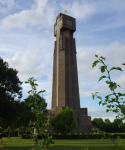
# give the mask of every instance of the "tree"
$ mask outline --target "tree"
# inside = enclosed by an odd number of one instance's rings
[[[22,96],[22,91],[19,90],[23,90],[21,89],[23,88],[18,85],[24,83],[20,81],[19,82],[19,78],[17,76],[18,71],[15,69],[13,71],[13,68],[8,68],[9,66],[7,62],[5,62],[7,61],[3,62],[3,58],[2,60],[0,56],[0,95],[2,95],[6,93],[6,92],[10,92],[11,94],[11,96],[15,93],[19,95],[18,98],[20,99]],[[10,100],[14,100],[14,98],[15,97],[17,96],[15,95],[13,95],[15,96],[10,98],[12,99]]]
[[[121,131],[120,130],[121,126],[119,129],[118,124],[118,120],[120,121],[120,119],[116,119],[114,119],[113,124],[114,129],[115,127],[115,132]],[[123,124],[123,121],[122,122]]]
[[[18,137],[19,135],[19,131],[21,134],[22,130],[22,127],[25,128],[27,127],[30,120],[35,121],[36,121],[36,119],[35,115],[28,106],[28,105],[30,102],[30,96],[28,96],[29,97],[25,99],[25,101],[18,102],[18,104],[16,101],[15,105],[16,103],[16,109],[17,107],[16,113],[18,113],[17,117],[14,117],[14,120],[10,119],[12,120],[8,127],[6,131],[9,131],[9,133],[8,137],[10,137],[10,132],[18,129]],[[44,98],[39,95],[37,95],[37,98],[40,98],[38,102],[38,99],[36,100],[38,104],[41,102],[46,105],[44,107],[39,110],[44,112],[43,113],[43,114],[48,115],[48,110],[46,109],[47,105],[47,103],[46,103]],[[49,120],[47,119],[49,118],[46,117],[42,118],[42,120],[44,124],[46,120]],[[35,100],[34,96],[31,96],[34,100]],[[13,123],[14,121],[14,125],[13,127]],[[34,107],[34,105],[31,106]],[[39,125],[42,126],[42,124]],[[11,123],[11,127],[10,125]]]
[[[109,119],[105,119],[104,122],[108,124],[112,123],[111,122]]]
[[[104,121],[104,125],[102,120],[104,119],[100,118],[95,118],[92,120],[92,124],[97,126],[99,128],[107,132],[113,132],[111,133],[119,131],[120,132],[124,132],[125,130],[124,124],[122,127],[121,125],[119,129],[118,127],[118,123],[117,125],[118,120],[121,120],[119,119],[114,119],[114,120],[112,123],[109,119],[105,119]],[[99,121],[100,119],[100,123]]]
[[[18,95],[18,99],[17,101],[21,99],[22,95],[22,91],[19,91],[23,89],[19,86],[24,82],[19,81],[19,78],[17,76],[18,70],[17,72],[15,68],[13,71],[13,68],[8,68],[8,63],[3,61],[2,57],[1,59],[0,57],[0,120],[2,120],[1,124],[0,125],[1,126],[7,127],[10,123],[12,120],[10,119],[12,119],[11,115],[13,115],[13,117],[17,117],[15,116],[19,114],[16,113],[15,102],[16,101],[15,98],[17,96],[12,94],[16,94]]]
[[[37,95],[36,103],[39,105],[40,103],[45,104],[45,106],[40,108],[39,112],[40,111],[43,111],[43,114],[47,117],[42,118],[43,124],[46,123],[44,122],[48,120],[48,113],[49,115],[47,108],[46,110],[47,104],[45,101],[45,99],[38,94]],[[28,108],[28,104],[30,103],[30,98],[35,101],[35,99],[34,95],[30,96],[32,95],[28,96],[29,97],[25,99],[25,104]],[[28,112],[31,113],[32,119],[32,121],[36,121],[36,119],[35,114],[31,112],[31,110]],[[35,106],[34,103],[33,105],[32,103],[31,108],[33,108],[34,110]],[[42,124],[39,125],[42,126]],[[31,118],[30,119],[31,121]]]
[[[112,132],[112,125],[110,120],[109,119],[105,119],[104,123],[105,121],[105,128],[106,130],[104,131],[108,132]]]
[[[53,138],[51,134],[50,138],[47,133],[46,135],[47,130],[49,129],[49,125],[47,124],[51,121],[45,121],[45,122],[43,125],[42,118],[44,117],[48,117],[44,115],[42,110],[41,112],[40,109],[46,106],[45,105],[44,103],[43,105],[41,101],[39,104],[39,106],[36,101],[40,99],[36,96],[40,93],[43,92],[45,92],[45,90],[41,91],[38,92],[38,94],[36,90],[35,92],[33,91],[37,89],[34,87],[39,85],[35,83],[34,85],[34,81],[37,81],[33,79],[34,77],[31,78],[30,77],[28,81],[29,82],[25,81],[26,84],[30,82],[31,85],[33,90],[28,91],[28,93],[32,92],[35,98],[35,102],[34,99],[32,97],[31,93],[30,96],[30,100],[31,104],[30,102],[28,106],[29,108],[32,104],[35,105],[35,108],[32,110],[34,114],[35,114],[37,119],[36,120],[38,121],[30,121],[28,125],[33,127],[30,127],[30,131],[32,132],[33,140],[35,140],[34,146],[33,150],[35,147],[35,149],[39,149],[40,147],[40,150],[43,146],[45,148],[46,146],[46,149],[49,149],[49,147],[54,147],[50,145],[51,143],[54,144],[54,141],[52,141],[52,137]],[[38,135],[42,135],[43,136],[44,134],[45,138],[44,140],[43,143],[38,143]],[[33,134],[32,128],[39,129]],[[42,126],[41,127],[39,126],[42,122]],[[40,144],[39,148],[38,145],[38,144]],[[46,128],[48,129],[45,129]]]
[[[20,108],[20,102],[18,101],[11,102],[11,101],[7,104],[9,105],[8,109],[9,113],[9,116],[7,117],[11,118],[7,121],[6,120],[6,124],[7,128],[6,131],[9,131],[8,138],[10,138],[10,132],[15,131],[15,130],[18,126],[17,122],[18,118],[18,117],[20,114],[21,113]]]
[[[18,129],[18,137],[19,135],[19,131],[21,133],[22,132],[22,128],[24,127],[28,127],[27,126],[32,116],[31,110],[30,109],[27,104],[23,101],[20,101],[22,102],[15,104],[18,106],[16,106],[18,109],[18,113],[19,111],[17,118],[15,119],[16,129],[17,131]]]
[[[125,124],[124,122],[122,127],[121,125],[121,132],[125,132]]]
[[[35,99],[34,95],[30,96],[32,95],[28,96],[22,103],[21,102],[22,108],[20,115],[18,122],[19,128],[17,128],[18,130],[18,136],[20,131],[21,132],[22,131],[22,127],[28,128],[27,127],[29,122],[32,121],[36,121],[37,118],[36,118],[34,113],[32,112],[31,108],[35,108],[35,105],[32,104],[30,109],[28,106],[30,103],[30,98],[35,101]],[[38,94],[37,96],[37,100],[36,101],[38,104],[39,105],[41,101],[43,103],[41,104],[45,104],[45,106],[40,108],[40,111],[43,111],[43,113],[46,117],[47,115],[47,117],[42,118],[43,124],[46,123],[44,122],[48,120],[48,113],[49,115],[47,108],[46,110],[47,104],[45,101],[45,99]],[[42,124],[40,124],[40,128],[42,125]],[[38,99],[39,97],[39,101]]]
[[[50,120],[52,128],[53,127],[54,127],[54,131],[57,133],[65,134],[66,135],[71,132],[76,128],[76,122],[74,117],[73,110],[68,108],[68,105],[65,109],[65,110],[60,111],[56,116],[57,117],[55,117],[51,120]]]
[[[104,102],[101,97],[102,96],[100,96],[95,95],[99,92],[97,92],[94,94],[92,93],[93,100],[95,97],[96,96],[100,99],[102,100],[98,103],[100,104],[99,105],[102,103],[102,106],[105,105],[107,105],[108,108],[109,108],[111,108],[106,110],[106,112],[111,111],[118,113],[119,113],[120,108],[122,113],[123,114],[119,114],[118,115],[118,116],[115,117],[121,119],[117,121],[118,125],[119,128],[122,124],[122,126],[124,125],[122,121],[123,120],[125,119],[125,104],[124,100],[122,105],[120,105],[120,102],[119,97],[121,96],[125,96],[125,94],[121,94],[120,92],[116,93],[115,93],[114,89],[116,89],[118,85],[119,87],[121,86],[116,84],[116,83],[111,81],[109,73],[111,70],[116,69],[121,71],[123,70],[119,67],[113,67],[109,70],[107,70],[107,67],[104,63],[102,59],[103,59],[105,60],[106,56],[104,59],[102,55],[99,59],[99,60],[94,61],[93,65],[92,63],[92,69],[95,66],[101,61],[104,65],[99,68],[99,70],[100,68],[102,73],[105,72],[106,69],[108,73],[109,76],[108,77],[104,76],[101,76],[98,81],[102,80],[104,78],[109,78],[110,81],[106,81],[107,84],[109,84],[109,87],[112,92],[113,90],[113,95],[117,96],[115,97],[117,98],[111,98],[111,100],[109,100],[109,99],[112,94],[110,94],[105,97],[105,101]],[[117,146],[121,148],[121,147],[124,148],[125,148],[125,146],[121,144],[122,141],[119,143],[115,143],[116,147],[115,145],[114,149],[118,147]],[[106,104],[108,103],[112,103],[115,102],[119,104],[117,105],[108,105]],[[106,137],[105,134],[107,132],[103,132],[104,136],[105,137]],[[114,106],[117,108],[115,109],[111,109],[112,108],[110,107],[114,108]],[[113,142],[114,144],[114,139],[111,138],[111,139]],[[118,136],[117,138],[119,140],[121,140]],[[98,55],[95,55],[95,57],[98,57]],[[121,118],[119,118],[119,115],[120,115],[121,115]],[[98,129],[94,129],[94,128],[91,130],[96,130]],[[113,134],[109,135],[111,136],[115,135]],[[122,98],[121,98],[122,100],[124,99]],[[95,134],[97,133],[92,133]],[[101,102],[103,102],[105,103],[103,103]]]
[[[24,127],[26,129],[30,120],[35,121],[36,121],[35,115],[28,106],[29,102],[30,104],[29,97],[25,100],[27,101],[22,101],[17,103],[16,101],[15,106],[16,104],[15,108],[18,110],[15,110],[16,114],[18,113],[18,115],[14,117],[12,117],[11,122],[9,122],[9,125],[7,129],[5,130],[8,131],[9,131],[9,133],[8,137],[10,137],[10,132],[16,130],[18,130],[18,137],[20,132],[20,134],[24,134],[24,129],[23,131]],[[40,98],[40,102],[37,103],[43,102],[42,103],[46,104],[46,105],[43,109],[39,109],[42,111],[43,110],[45,115],[46,113],[47,115],[48,110],[46,110],[47,103],[45,103],[45,100],[39,96],[38,97]],[[48,119],[44,118],[46,119],[42,119],[44,122]],[[31,97],[34,99],[34,96]],[[32,106],[34,106],[33,104]],[[12,116],[14,115],[10,115]]]
[[[102,118],[94,118],[92,122],[92,124],[98,126],[96,127],[101,129],[99,130],[105,131],[105,124]]]

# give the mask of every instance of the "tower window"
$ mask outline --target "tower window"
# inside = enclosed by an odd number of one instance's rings
[[[72,21],[71,20],[67,20],[67,24],[71,26],[72,26]]]

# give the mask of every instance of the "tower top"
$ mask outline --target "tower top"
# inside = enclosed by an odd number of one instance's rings
[[[68,29],[73,31],[71,32],[75,32],[76,30],[76,22],[75,18],[72,17],[61,13],[59,13],[59,14],[56,18],[56,23],[54,25],[54,35],[56,38],[56,34],[61,30]]]

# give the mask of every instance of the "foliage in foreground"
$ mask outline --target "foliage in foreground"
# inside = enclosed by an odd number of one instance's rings
[[[104,63],[102,59],[106,60],[104,59],[107,57],[103,58],[102,55],[99,59],[99,60],[94,61],[93,66],[92,64],[92,68],[98,64],[100,60],[103,64],[105,65],[100,67],[102,73],[106,71],[104,70],[107,70],[109,76],[108,77],[104,76],[102,76],[100,77],[98,82],[104,78],[109,78],[110,81],[106,81],[107,84],[109,84],[109,87],[112,92],[113,90],[113,95],[117,96],[115,97],[117,98],[111,98],[111,100],[109,100],[109,98],[112,94],[107,95],[105,98],[105,102],[103,104],[102,101],[103,102],[102,98],[100,96],[96,96],[100,99],[102,100],[99,102],[99,106],[102,103],[102,105],[106,105],[108,108],[112,108],[110,107],[114,108],[114,106],[116,106],[116,108],[120,108],[121,109],[121,113],[123,114],[118,114],[118,116],[116,116],[116,120],[118,117],[117,124],[118,122],[118,127],[121,127],[119,126],[124,125],[122,121],[123,120],[125,119],[125,105],[124,105],[125,103],[124,100],[122,105],[120,105],[120,100],[117,99],[121,96],[125,96],[125,94],[117,93],[115,93],[114,89],[118,88],[117,87],[117,86],[121,87],[119,86],[121,85],[117,85],[115,82],[111,82],[110,76],[109,73],[111,70],[116,69],[122,71],[121,68],[117,67],[112,67],[108,72],[107,67]],[[111,137],[111,141],[115,144],[115,147],[112,149],[116,149],[117,147],[121,148],[125,148],[125,146],[121,144],[122,141],[118,143],[113,142],[115,141],[114,137],[113,140]],[[118,113],[119,109],[113,109],[113,110],[111,109],[107,109],[106,112],[112,111]],[[107,105],[107,104],[108,103],[106,102],[111,103],[115,102],[119,104],[117,105],[111,105]],[[97,91],[94,95],[92,92],[92,95],[93,101],[95,97],[98,92]],[[104,137],[102,139],[105,137],[106,139],[107,137],[105,135],[105,133],[107,132],[103,132],[102,130],[102,132],[104,135]],[[117,137],[118,140],[121,140],[120,137]],[[121,117],[123,118],[119,118],[119,115],[123,116]],[[98,55],[95,55],[95,57],[98,57]],[[115,134],[111,134],[110,137],[113,135]],[[91,129],[94,130],[98,130],[96,129]],[[97,133],[92,133],[95,134],[99,134]],[[122,98],[121,98],[122,100],[124,99]],[[88,146],[87,149],[88,150]]]

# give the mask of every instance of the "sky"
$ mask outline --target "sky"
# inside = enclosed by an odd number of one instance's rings
[[[88,108],[88,116],[91,116],[91,119],[96,118],[109,119],[112,123],[117,115],[117,113],[111,111],[106,113],[107,106],[98,105],[100,100],[99,98],[92,99],[92,93],[98,92],[97,95],[102,97],[103,103],[105,100],[105,96],[113,93],[108,86],[105,81],[109,81],[109,77],[98,82],[99,78],[103,75],[108,76],[107,70],[103,74],[98,67],[104,65],[100,63],[92,69],[92,63],[99,59],[95,55],[106,57],[105,64],[109,66],[107,68],[109,71],[111,67],[119,67],[124,71],[115,70],[111,70],[110,75],[111,81],[116,83],[122,87],[116,87],[115,92],[125,93],[125,65],[122,65],[125,61],[125,1],[123,0],[79,0],[62,0],[64,1],[55,0],[0,0],[0,57],[9,64],[9,68],[17,69],[19,80],[24,83],[21,86],[23,95],[20,101],[22,101],[29,96],[28,91],[31,90],[31,85],[24,82],[33,76],[37,81],[34,82],[38,84],[36,87],[37,92],[41,90],[47,90],[42,94],[47,103],[47,109],[51,109],[52,93],[53,65],[54,41],[56,41],[56,37],[54,37],[54,25],[59,12],[64,14],[64,10],[67,10],[66,15],[70,16],[76,19],[76,30],[73,35],[73,38],[75,38],[77,55],[76,53],[78,73],[80,101],[80,108]],[[125,99],[122,95],[123,100],[118,100],[121,102]],[[111,96],[110,99],[115,98],[115,96]]]

